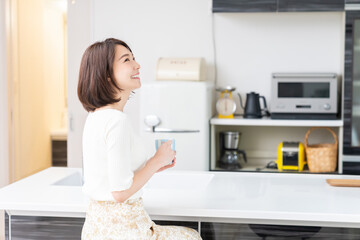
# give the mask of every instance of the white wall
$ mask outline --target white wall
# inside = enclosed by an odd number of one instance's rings
[[[312,13],[229,13],[215,14],[215,27],[218,83],[234,85],[241,94],[244,100],[247,92],[254,91],[264,95],[269,103],[270,99],[271,73],[276,72],[333,72],[343,75],[344,45],[344,35],[345,31],[344,12],[332,12],[324,13],[316,12]]]
[[[159,57],[202,57],[206,59],[208,65],[212,68],[213,62],[211,34],[211,0],[200,0],[196,1],[190,0],[175,1],[163,0],[152,1],[140,0],[127,1],[111,0],[93,0],[93,40],[103,40],[109,37],[113,37],[121,39],[125,41],[129,44],[141,66],[141,77],[142,81],[153,81],[155,77],[155,70],[157,61]],[[211,70],[209,67],[207,76],[212,77]]]
[[[186,0],[179,1],[173,0],[158,0],[154,1],[138,0],[129,1],[121,0],[92,0],[91,15],[91,42],[113,37],[121,39],[127,42],[133,50],[136,58],[141,65],[140,74],[142,82],[154,81],[156,62],[159,57],[203,57],[208,64],[207,75],[210,81],[214,79],[214,57],[212,33],[212,20],[214,22],[216,50],[217,78],[217,85],[234,85],[244,97],[246,92],[256,91],[270,100],[270,79],[272,72],[317,71],[327,71],[342,74],[343,70],[344,30],[344,13],[237,13],[211,14],[211,0],[200,0],[196,1]],[[69,103],[79,105],[78,101],[75,97],[75,82],[78,72],[75,68],[70,74],[70,66],[78,66],[81,57],[79,49],[71,51],[69,46],[69,64],[69,99]],[[136,96],[129,103],[126,109],[135,120],[138,116]],[[84,35],[88,36],[90,30],[79,27],[68,35],[75,32],[79,36]],[[82,117],[76,122],[75,127],[81,127],[81,122],[86,118]],[[70,157],[69,161],[79,163],[82,159]],[[84,22],[88,17],[75,20]],[[76,148],[82,147],[77,140]],[[85,14],[79,10],[78,14]],[[237,112],[242,112],[238,107]]]
[[[149,1],[139,0],[127,1],[109,0],[105,1],[101,0],[93,0],[93,40],[97,41],[112,37],[123,40],[129,44],[132,49],[137,60],[141,64],[140,77],[142,82],[150,82],[155,80],[155,72],[157,61],[160,57],[201,57],[206,60],[207,68],[206,74],[207,80],[212,81],[214,77],[213,67],[214,63],[211,25],[211,0],[201,0],[195,1],[191,0],[173,1],[165,0]],[[128,102],[124,111],[127,112],[134,122],[138,121],[142,121],[138,112],[140,108],[137,104],[138,99],[136,95]],[[135,131],[140,130],[135,127]]]
[[[217,85],[234,85],[245,98],[245,93],[252,91],[258,92],[265,96],[270,102],[270,88],[271,72],[335,72],[339,74],[343,73],[344,31],[344,12],[306,13],[217,13],[212,17],[210,0],[191,1],[191,0],[178,1],[158,0],[156,3],[142,0],[129,1],[93,0],[93,40],[102,40],[108,37],[115,37],[128,41],[135,53],[136,57],[142,66],[141,73],[142,81],[154,81],[156,62],[159,57],[204,57],[208,65],[208,79],[213,80],[212,68],[214,64],[211,25],[214,20],[217,72]]]

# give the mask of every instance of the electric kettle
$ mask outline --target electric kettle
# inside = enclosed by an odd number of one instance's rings
[[[251,93],[247,93],[246,102],[244,108],[243,105],[242,100],[240,94],[237,95],[239,95],[240,103],[241,106],[244,110],[244,118],[261,118],[264,116],[262,112],[264,112],[265,116],[269,116],[270,115],[268,110],[267,107],[266,100],[264,96],[260,96],[259,94],[254,92],[249,92]],[[260,102],[260,98],[263,99],[264,108],[262,109],[261,110]]]

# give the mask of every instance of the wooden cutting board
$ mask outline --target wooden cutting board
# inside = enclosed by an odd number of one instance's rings
[[[326,181],[329,185],[333,186],[342,187],[360,187],[360,179],[326,179]]]

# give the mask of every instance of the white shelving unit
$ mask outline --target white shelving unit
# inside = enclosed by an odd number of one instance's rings
[[[210,120],[211,125],[245,126],[280,126],[289,127],[287,126],[296,127],[323,127],[321,126],[328,127],[343,127],[343,120],[275,120],[270,118],[252,119],[245,119],[241,117],[236,117],[233,119],[222,119],[215,117]]]
[[[291,129],[296,129],[303,128],[297,131],[306,131],[306,129],[313,127],[329,127],[334,130],[338,137],[338,172],[336,173],[342,174],[342,162],[343,124],[343,120],[280,120],[268,118],[254,119],[245,119],[241,117],[236,117],[232,119],[221,119],[214,116],[210,121],[211,132],[211,136],[210,143],[211,144],[210,165],[211,170],[221,170],[215,166],[216,164],[218,156],[217,151],[220,149],[217,145],[217,135],[219,131],[223,129],[228,130],[233,128],[236,130],[240,128],[244,130],[244,128],[250,127],[252,129],[256,130],[262,134],[266,134],[269,132],[265,130],[263,132],[262,128],[272,128],[281,129],[286,128],[286,131],[291,131]],[[257,166],[252,163],[248,164],[241,169],[236,171],[252,171],[257,172],[260,167],[264,172],[263,164],[262,166]],[[279,172],[276,170],[269,169],[265,171],[274,172]],[[241,137],[241,141],[248,141],[242,137]],[[266,156],[266,152],[262,155]],[[259,149],[260,154],[262,149]],[[303,137],[302,134],[299,138]],[[260,138],[262,136],[257,136]],[[304,171],[305,173],[309,171]],[[245,151],[248,149],[244,149]]]

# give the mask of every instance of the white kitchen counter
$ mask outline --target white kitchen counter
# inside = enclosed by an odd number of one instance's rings
[[[261,173],[201,172],[179,171],[165,171],[154,176],[145,187],[143,196],[145,208],[154,220],[182,220],[245,223],[252,223],[341,227],[349,227],[360,228],[360,188],[343,188],[330,186],[325,182],[325,178],[353,178],[360,179],[360,176],[352,176],[313,174]],[[0,189],[0,209],[4,209],[11,215],[59,216],[78,217],[84,217],[88,199],[82,194],[80,186],[51,185],[66,177],[72,175],[68,180],[71,185],[81,173],[81,169],[71,168],[53,167]]]

